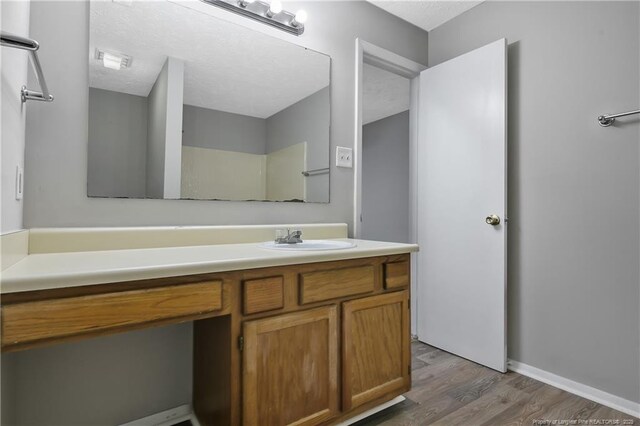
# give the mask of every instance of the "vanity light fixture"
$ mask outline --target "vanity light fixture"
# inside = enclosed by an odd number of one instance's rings
[[[295,14],[284,10],[280,0],[273,0],[269,3],[261,0],[200,0],[204,2],[261,22],[298,36],[304,33],[304,24],[307,18],[307,14],[303,11],[299,11]]]
[[[273,18],[273,16],[281,12],[282,12],[282,3],[278,0],[272,0],[266,13],[267,18]]]
[[[304,26],[304,24],[306,21],[308,17],[307,12],[303,10],[299,10],[295,15],[293,20],[291,22],[292,25],[296,27],[300,26],[300,25]]]
[[[116,70],[120,70],[131,66],[132,58],[127,55],[111,52],[104,51],[96,48],[95,53],[95,59],[102,61],[104,67]]]

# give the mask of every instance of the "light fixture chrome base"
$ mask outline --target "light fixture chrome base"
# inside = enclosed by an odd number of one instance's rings
[[[222,0],[201,0],[201,1],[258,21],[267,24],[294,35],[299,36],[304,33],[304,25],[295,22],[295,15],[289,12],[284,10],[276,14],[272,14],[269,9],[269,4],[265,2],[257,0],[250,3],[241,1],[237,4]]]
[[[27,90],[26,86],[21,86],[21,99],[23,103],[29,100],[33,100],[47,102],[52,102],[54,99],[53,95],[49,95],[47,99],[41,92]]]

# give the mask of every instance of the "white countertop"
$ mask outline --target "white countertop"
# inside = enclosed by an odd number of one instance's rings
[[[314,251],[279,251],[259,247],[259,243],[228,244],[116,250],[34,254],[29,255],[2,272],[0,286],[1,294],[128,281],[259,268],[266,267],[340,260],[408,253],[418,251],[418,245],[346,239],[337,239],[343,241],[353,241],[357,246],[353,248],[340,250]]]

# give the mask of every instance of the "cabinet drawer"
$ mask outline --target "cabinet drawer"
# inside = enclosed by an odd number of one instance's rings
[[[385,289],[401,287],[405,287],[409,285],[410,279],[410,267],[409,262],[405,261],[400,262],[386,263],[384,265],[384,283]]]
[[[87,333],[174,318],[185,317],[222,309],[222,281],[210,281],[198,283],[110,293],[4,305],[2,312],[2,346]]]
[[[279,309],[284,308],[284,280],[282,276],[247,280],[243,282],[243,313],[246,315]]]
[[[370,265],[363,266],[310,272],[300,274],[300,303],[305,304],[334,299],[349,296],[368,293],[374,291],[374,267]]]

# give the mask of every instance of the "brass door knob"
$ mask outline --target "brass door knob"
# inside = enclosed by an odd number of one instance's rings
[[[499,216],[493,214],[489,216],[487,216],[485,220],[487,224],[494,226],[500,224],[500,220]]]

